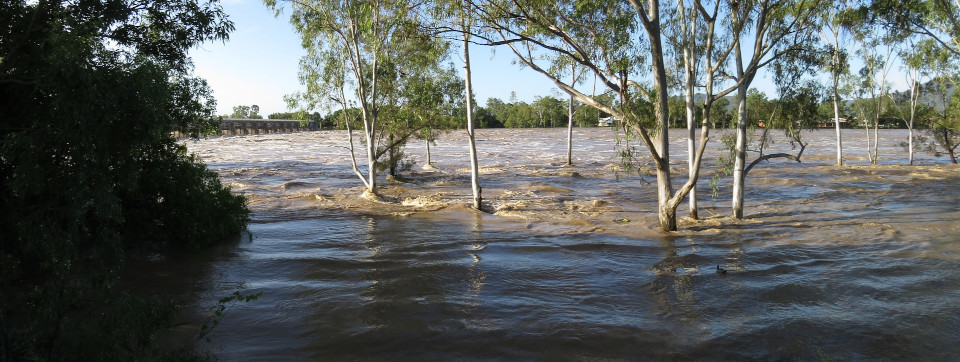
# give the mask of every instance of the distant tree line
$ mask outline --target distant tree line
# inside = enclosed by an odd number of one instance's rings
[[[505,102],[498,98],[488,98],[485,106],[477,107],[474,110],[478,128],[542,128],[567,127],[567,111],[565,102],[551,96],[538,97],[531,103],[520,101]],[[319,113],[292,112],[271,114],[270,118],[300,119],[305,116],[312,120],[319,120],[322,129],[346,129],[343,119],[344,110],[337,110],[327,115],[321,117]],[[574,122],[576,127],[593,127],[597,125],[602,113],[594,109],[584,107],[575,114]],[[347,111],[349,115],[345,118],[352,121],[351,129],[363,128],[359,120],[359,108],[352,108]],[[450,122],[440,127],[447,128],[458,128],[464,126],[455,122]]]
[[[517,101],[505,102],[498,98],[488,98],[484,106],[475,107],[478,128],[550,128],[567,126],[566,104],[554,96],[539,96],[531,103]],[[765,121],[772,113],[777,117],[793,117],[782,112],[775,112],[780,100],[773,98],[753,87],[748,93],[748,117],[756,126],[770,124]],[[884,105],[880,118],[880,128],[895,129],[906,129],[909,112],[906,93],[901,92],[884,99]],[[272,113],[266,117],[272,119],[315,121],[320,129],[347,129],[343,121],[343,110],[337,110],[325,115],[318,112],[297,111]],[[809,128],[832,127],[833,111],[821,89],[816,92],[817,110],[815,116],[809,119],[792,121],[802,122]],[[709,125],[713,128],[731,128],[735,110],[730,99],[722,98],[712,104],[714,117]],[[574,119],[575,127],[598,127],[598,120],[609,115],[596,109],[578,104]],[[841,105],[841,117],[851,121],[843,128],[865,128],[864,124],[858,121],[857,109],[871,102],[865,98],[846,102]],[[669,102],[671,109],[670,128],[684,128],[686,122],[682,110],[685,104],[682,98],[672,97]],[[258,106],[236,106],[229,118],[261,119]],[[917,108],[920,119],[932,119],[937,117],[936,107],[922,102]],[[353,130],[363,126],[358,120],[359,108],[352,108],[350,119],[354,119]],[[448,124],[454,128],[462,126],[455,123]]]

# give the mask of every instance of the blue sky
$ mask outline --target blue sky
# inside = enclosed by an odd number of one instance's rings
[[[260,108],[262,115],[287,111],[283,96],[303,89],[297,77],[299,59],[305,52],[302,48],[299,36],[289,22],[289,16],[282,14],[278,18],[259,0],[222,0],[222,6],[236,26],[227,43],[207,43],[190,51],[195,65],[195,75],[208,81],[218,102],[218,114],[231,114],[233,106],[257,104]],[[516,92],[517,100],[532,101],[536,96],[559,95],[559,90],[542,76],[511,63],[512,55],[508,49],[503,49],[495,54],[485,47],[471,46],[475,98],[483,105],[487,98],[494,97],[508,100],[512,92]],[[455,56],[454,61],[462,68],[461,56]]]
[[[258,104],[264,117],[271,113],[288,111],[282,96],[296,92],[302,88],[297,77],[299,59],[306,52],[302,49],[299,36],[294,30],[287,16],[274,17],[273,13],[259,0],[222,0],[222,6],[237,27],[226,43],[207,43],[190,50],[195,64],[195,75],[208,81],[218,102],[218,114],[231,114],[233,106]],[[541,75],[512,63],[513,56],[507,48],[500,49],[495,53],[488,47],[471,46],[475,98],[483,105],[489,97],[496,97],[506,101],[514,91],[519,101],[532,102],[535,97],[548,95],[561,96],[561,92]],[[770,95],[775,91],[772,82],[762,73],[754,82],[753,86]],[[899,84],[894,89],[899,89],[904,82],[895,70],[889,81]],[[452,58],[461,67],[461,58],[458,54]]]

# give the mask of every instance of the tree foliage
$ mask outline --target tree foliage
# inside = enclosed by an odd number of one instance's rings
[[[300,81],[307,89],[288,97],[288,103],[306,109],[312,109],[323,106],[342,109],[345,116],[349,108],[359,108],[364,137],[363,141],[367,157],[367,171],[365,175],[357,166],[352,133],[349,140],[355,174],[360,178],[369,192],[377,193],[377,176],[381,156],[393,154],[415,133],[430,126],[420,121],[436,121],[436,117],[423,117],[426,113],[415,111],[435,96],[416,93],[438,90],[423,81],[439,77],[436,73],[442,73],[440,65],[447,55],[447,45],[422,32],[416,19],[418,7],[423,3],[411,4],[393,0],[367,0],[333,1],[327,0],[291,1],[288,5],[282,1],[266,0],[266,4],[278,12],[287,5],[292,9],[291,22],[301,36],[307,53],[300,61]],[[390,157],[388,163],[394,166],[397,157]],[[337,122],[352,124],[348,117]]]
[[[153,2],[152,1],[6,2],[0,8],[0,96],[7,106],[0,108],[0,223],[0,295],[0,360],[128,360],[144,358],[153,334],[173,314],[165,305],[126,295],[113,286],[127,249],[160,246],[199,248],[235,235],[245,226],[248,212],[243,197],[232,195],[211,172],[169,135],[175,130],[198,136],[216,127],[215,103],[204,80],[189,78],[186,51],[196,43],[225,39],[232,26],[216,3],[199,3],[193,0]]]
[[[528,103],[520,101],[510,102],[505,102],[498,98],[488,98],[481,112],[485,112],[492,118],[480,123],[480,127],[484,128],[500,126],[510,128],[543,128],[562,127],[567,125],[568,120],[566,104],[558,98],[549,96],[537,96],[534,102]],[[580,110],[574,114],[574,122],[576,127],[585,127],[596,126],[599,118],[599,111],[593,108]]]
[[[233,113],[228,118],[251,119],[263,119],[263,117],[259,114],[260,110],[259,106],[255,104],[251,106],[241,105],[233,107]]]

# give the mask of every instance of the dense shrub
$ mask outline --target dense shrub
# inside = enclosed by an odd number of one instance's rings
[[[243,196],[233,195],[219,180],[169,135],[175,130],[199,135],[215,125],[214,103],[206,83],[188,76],[186,50],[198,42],[224,38],[232,27],[216,4],[200,4],[193,0],[153,2],[107,0],[74,2],[4,2],[0,7],[0,97],[5,103],[0,109],[0,294],[0,360],[139,360],[164,357],[151,348],[155,331],[167,326],[176,309],[173,302],[152,300],[126,293],[115,285],[129,248],[179,247],[197,249],[235,235],[245,227],[248,213]]]

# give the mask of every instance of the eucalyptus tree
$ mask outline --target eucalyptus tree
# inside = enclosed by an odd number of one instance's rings
[[[826,44],[828,55],[823,63],[824,67],[830,74],[830,80],[831,100],[833,107],[834,124],[836,133],[836,166],[843,166],[843,154],[842,135],[840,123],[840,104],[841,100],[840,93],[841,88],[840,83],[842,77],[849,72],[849,47],[852,45],[849,32],[843,24],[845,12],[852,8],[848,0],[837,0],[824,15],[821,19],[821,38]]]
[[[264,118],[259,114],[260,109],[259,106],[255,104],[251,106],[242,105],[233,107],[233,112],[230,116],[231,118],[254,119],[260,119]]]
[[[582,108],[575,108],[575,103],[577,103],[573,94],[568,93],[569,97],[567,107],[568,122],[567,127],[567,155],[566,166],[572,166],[573,131],[575,120],[575,113]],[[570,62],[570,70],[571,84],[576,84],[580,82],[582,77],[585,73],[586,69],[579,67],[578,68],[576,63]]]
[[[928,131],[931,136],[931,147],[934,154],[939,155],[946,152],[951,162],[957,164],[960,157],[958,153],[958,148],[960,148],[960,92],[953,91],[949,105],[942,113],[942,115],[928,124]],[[952,83],[950,88],[956,89],[956,83]]]
[[[865,4],[857,9],[858,18],[873,24],[881,25],[890,32],[905,37],[911,35],[917,35],[926,42],[941,51],[951,53],[954,57],[960,55],[960,5],[956,1],[942,0],[875,0]],[[949,147],[949,133],[935,132],[935,136],[946,138]],[[943,85],[942,81],[938,81],[934,84]],[[914,142],[911,137],[909,143]]]
[[[697,122],[696,111],[697,105],[694,97],[698,71],[702,66],[700,60],[700,51],[704,46],[702,30],[705,26],[700,19],[700,13],[696,3],[688,9],[684,0],[678,0],[667,28],[667,40],[673,47],[675,53],[679,53],[681,66],[677,66],[683,73],[683,79],[682,88],[687,131],[687,140],[688,172],[690,178],[694,178],[694,167],[696,147],[696,134]],[[698,219],[697,194],[697,188],[695,184],[689,193],[688,199],[690,218]]]
[[[730,16],[728,24],[734,46],[733,56],[735,61],[733,78],[737,80],[737,92],[738,112],[733,174],[732,209],[734,218],[739,219],[743,217],[744,185],[748,122],[746,104],[747,91],[758,73],[760,69],[784,57],[809,52],[811,45],[816,44],[816,32],[815,13],[820,7],[830,3],[819,0],[763,0],[750,2],[733,0],[729,2]],[[752,36],[752,43],[748,59],[743,55],[743,38]]]
[[[893,67],[895,51],[892,39],[884,33],[882,28],[863,23],[857,25],[858,30],[855,34],[855,39],[860,43],[857,52],[863,65],[857,77],[851,78],[855,90],[860,97],[858,110],[864,125],[867,144],[867,152],[868,158],[872,164],[877,164],[879,156],[879,119],[889,103],[890,84],[887,79]],[[870,131],[871,125],[873,128],[872,147]]]
[[[381,116],[384,121],[386,141],[378,145],[377,158],[387,154],[387,167],[391,176],[397,176],[397,169],[404,156],[402,149],[411,137],[419,135],[430,135],[432,130],[438,128],[446,128],[444,115],[450,115],[453,111],[450,106],[457,103],[458,97],[446,93],[459,91],[458,79],[451,69],[445,69],[440,65],[447,60],[449,44],[438,40],[430,34],[422,31],[417,18],[411,17],[401,33],[393,38],[394,50],[384,63],[384,73],[392,76],[384,77],[382,90],[385,95],[386,105]]]
[[[927,39],[920,42],[916,50],[922,58],[922,66],[921,71],[926,71],[931,79],[924,87],[931,100],[931,106],[936,112],[923,121],[923,126],[928,137],[924,149],[938,156],[946,152],[953,163],[957,163],[957,149],[960,145],[960,92],[956,92],[958,74],[960,74],[960,65],[952,52],[933,41]]]
[[[562,124],[565,112],[563,102],[557,98],[550,96],[536,96],[531,105],[537,117],[536,126],[546,128],[553,127],[557,127]]]
[[[434,67],[441,57],[434,38],[422,35],[411,19],[418,5],[396,0],[299,0],[289,2],[292,23],[300,34],[307,53],[301,60],[301,81],[308,88],[298,96],[314,104],[330,94],[330,87],[318,83],[332,81],[341,97],[335,101],[345,108],[348,102],[358,104],[363,125],[364,142],[367,159],[367,175],[362,174],[354,161],[354,171],[370,193],[376,195],[379,158],[407,139],[408,134],[396,136],[399,125],[407,131],[417,128],[401,117],[397,117],[398,106],[390,101],[398,101],[404,74],[417,67]],[[279,13],[284,4],[275,0],[264,0],[265,4]],[[396,117],[382,117],[391,113]],[[348,132],[350,139],[352,145],[352,132]]]
[[[677,229],[676,210],[695,184],[707,137],[702,137],[695,158],[693,176],[675,192],[672,182],[668,138],[669,112],[668,101],[667,66],[664,57],[660,2],[655,0],[645,2],[634,0],[627,2],[580,1],[495,1],[472,4],[472,8],[493,36],[482,37],[488,45],[507,45],[521,63],[551,80],[561,89],[572,95],[579,101],[621,120],[625,130],[637,136],[646,147],[653,161],[657,176],[658,214],[659,226],[664,232]],[[567,81],[557,65],[572,62],[587,69],[607,89],[617,97],[611,100],[579,88],[576,82]],[[643,35],[638,40],[637,32]]]
[[[423,67],[414,70],[413,74],[406,75],[407,80],[404,85],[404,114],[416,118],[420,128],[414,136],[425,141],[426,161],[424,167],[429,168],[432,163],[430,146],[436,139],[438,133],[456,127],[457,123],[455,119],[459,110],[463,109],[464,104],[463,93],[463,81],[456,74],[454,68],[435,68]]]
[[[469,9],[469,5],[465,2],[463,7],[457,6],[457,12],[459,15],[459,24],[462,31],[462,37],[464,68],[464,78],[466,113],[466,130],[468,138],[468,143],[470,155],[471,173],[471,180],[473,199],[472,205],[474,209],[481,210],[482,206],[482,189],[479,183],[479,165],[477,156],[474,114],[471,61],[469,51],[470,45],[471,29],[473,20],[472,13]]]
[[[960,55],[960,5],[956,1],[946,0],[873,0],[858,8],[856,13],[859,17],[881,25],[891,31],[904,35],[918,35],[934,42],[956,56]]]
[[[922,47],[915,43],[910,39],[908,45],[902,49],[900,55],[903,61],[906,72],[905,76],[910,90],[908,104],[910,114],[907,122],[908,128],[908,139],[907,143],[908,155],[908,161],[911,166],[914,162],[914,129],[918,103],[922,90],[923,79],[927,77],[929,71],[921,71],[927,61]]]
[[[774,100],[772,109],[768,107],[769,115],[758,144],[756,148],[759,154],[744,170],[744,179],[749,171],[762,162],[777,158],[786,158],[799,163],[808,143],[802,139],[802,131],[812,126],[819,113],[819,106],[823,97],[823,90],[819,84],[811,80],[804,82],[800,80],[801,73],[794,73],[795,78],[787,81],[778,87],[778,99]],[[796,155],[784,152],[778,153],[765,153],[766,146],[769,141],[768,134],[770,129],[777,129],[782,131],[794,149],[798,149]]]
[[[736,44],[727,33],[718,33],[717,24],[730,16],[726,12],[730,9],[724,1],[705,1],[697,0],[688,5],[684,0],[677,0],[675,8],[668,9],[672,19],[666,24],[668,40],[680,58],[678,67],[683,73],[682,80],[683,100],[687,131],[688,172],[690,177],[694,177],[696,157],[696,108],[700,107],[701,117],[701,142],[705,142],[708,135],[708,126],[715,126],[714,113],[719,114],[718,105],[724,106],[727,101],[724,97],[738,88],[739,82],[724,89],[715,90],[719,80],[725,78],[729,58]],[[698,219],[698,214],[696,186],[695,183],[689,194],[689,210],[691,218]],[[696,87],[703,87],[702,103],[698,104],[694,96]]]
[[[462,55],[464,74],[463,84],[464,92],[463,100],[465,108],[466,130],[468,142],[469,155],[471,167],[472,207],[477,210],[481,210],[482,204],[482,190],[479,180],[479,166],[476,147],[476,125],[474,100],[472,82],[472,71],[470,53],[471,37],[476,33],[475,24],[476,20],[470,10],[471,3],[467,0],[441,0],[433,2],[427,17],[432,18],[433,22],[424,22],[420,25],[428,28],[440,37],[452,33],[459,36],[446,40],[455,41],[462,45]]]

